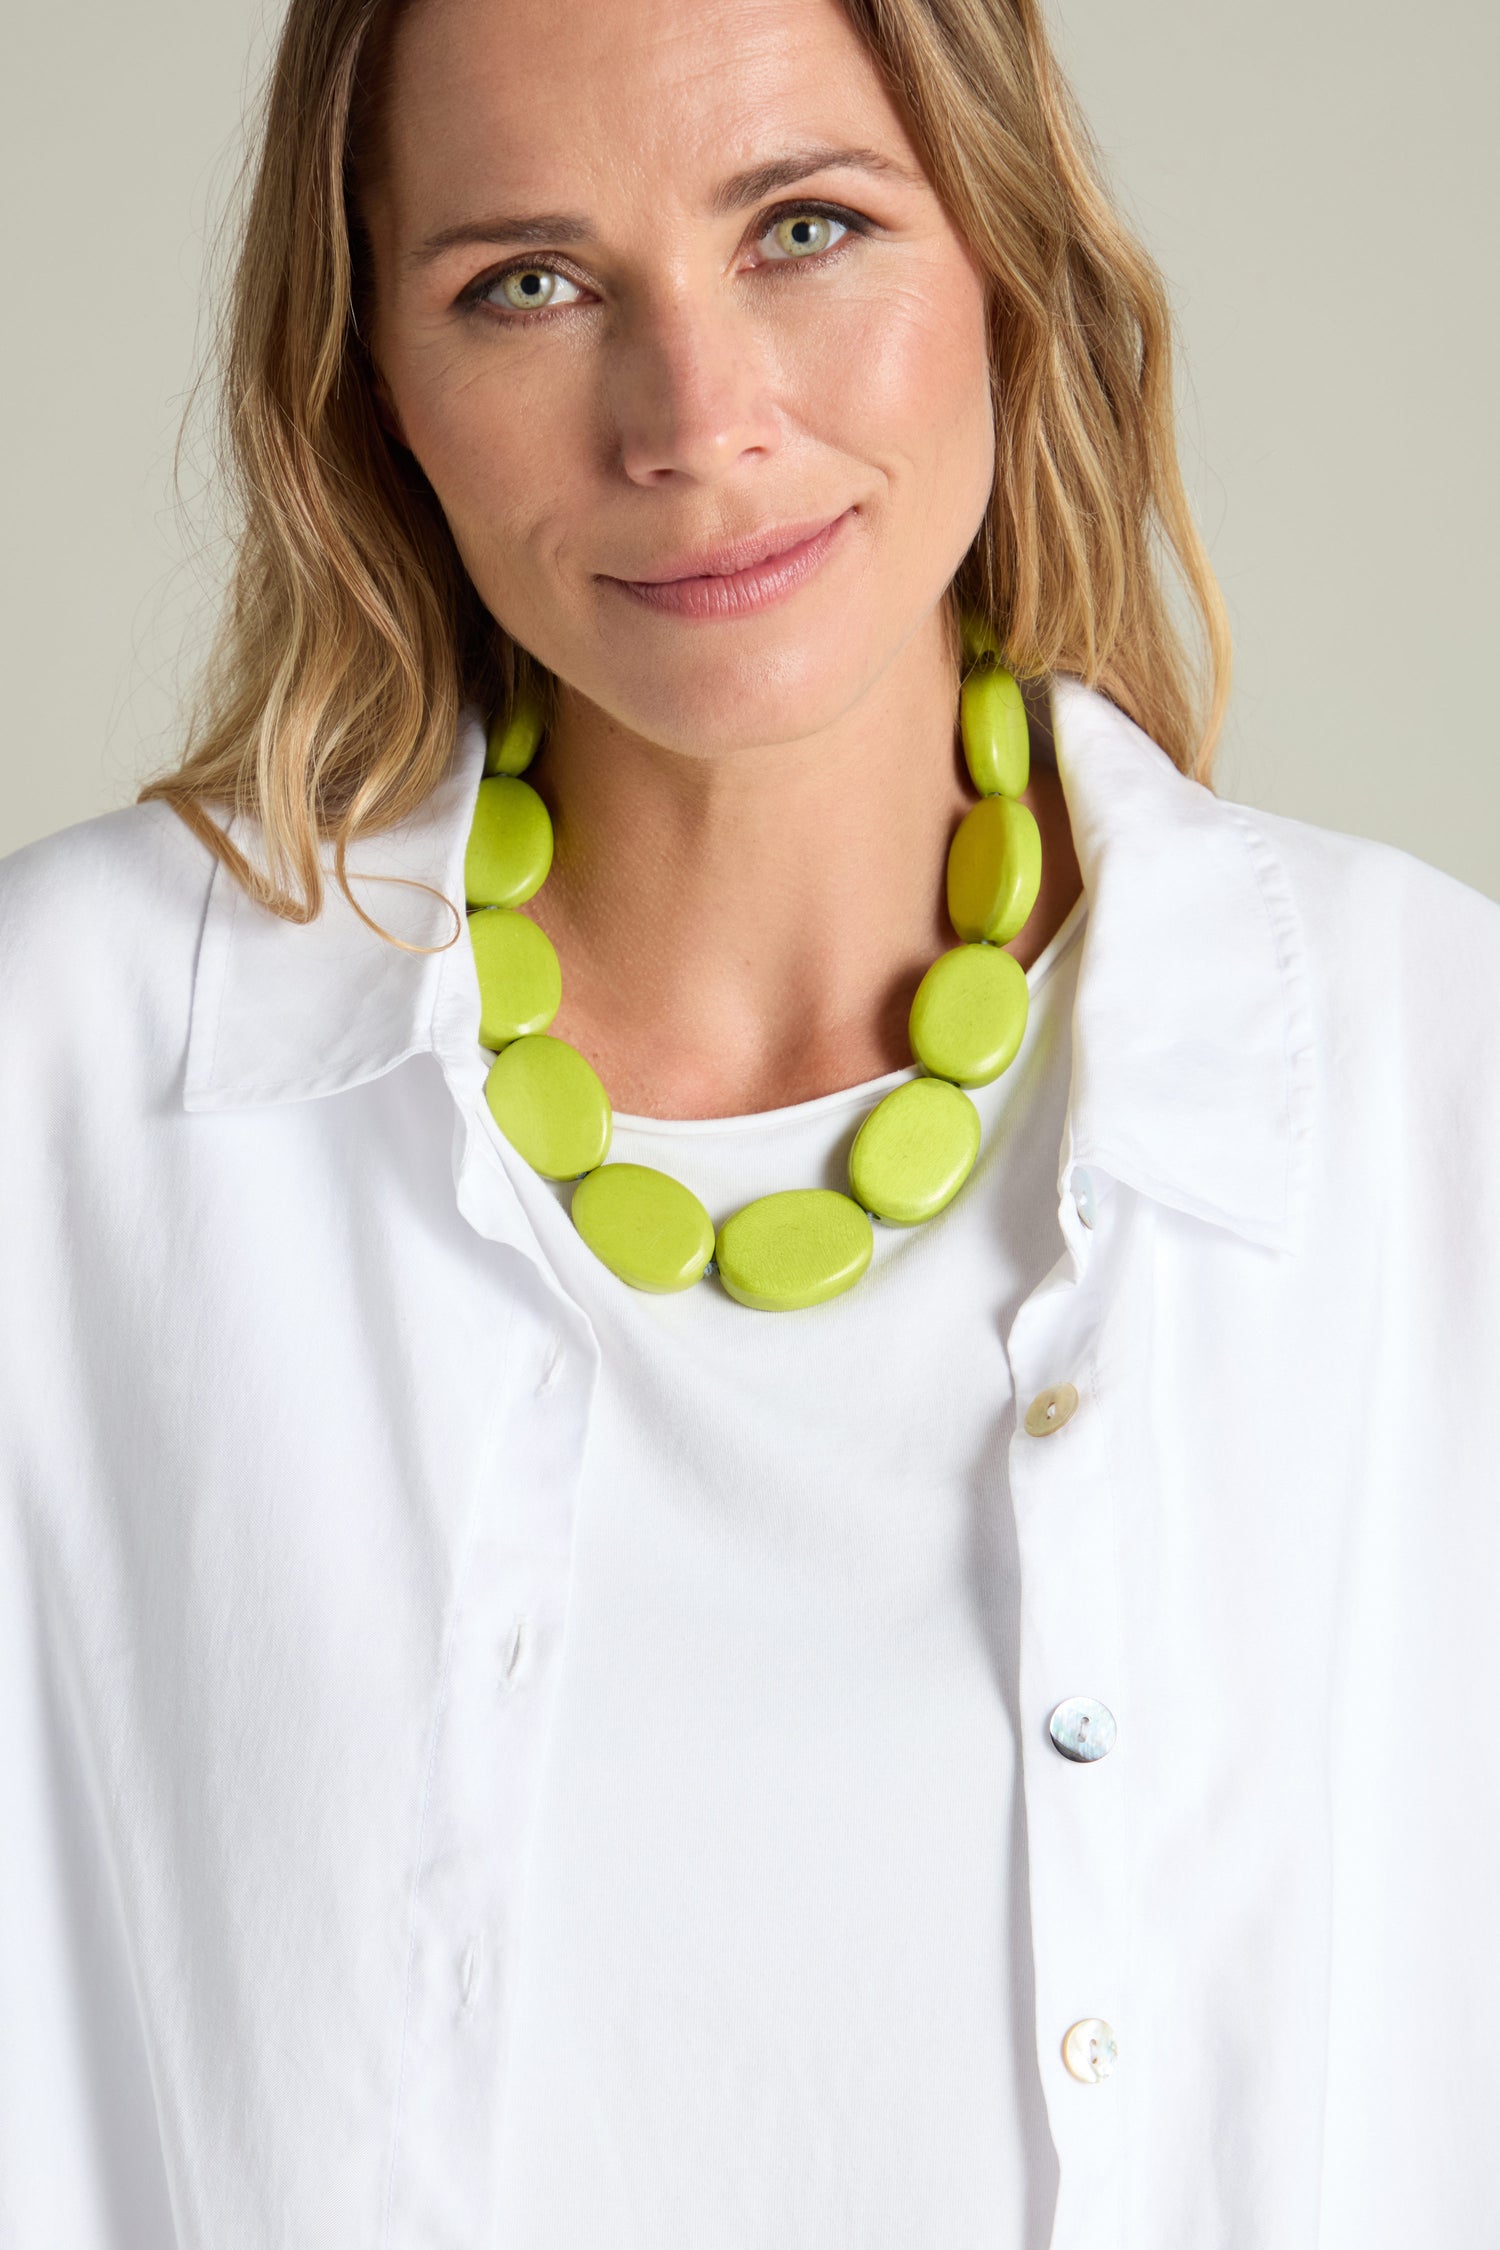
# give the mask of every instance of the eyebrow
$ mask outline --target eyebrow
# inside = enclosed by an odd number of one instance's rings
[[[893,157],[874,149],[828,145],[803,148],[729,176],[714,191],[708,207],[712,217],[725,217],[754,204],[783,187],[828,169],[853,169],[921,185],[921,175]],[[453,248],[469,244],[581,244],[596,240],[594,225],[586,216],[567,213],[509,213],[458,222],[427,237],[410,254],[411,265],[428,263]]]

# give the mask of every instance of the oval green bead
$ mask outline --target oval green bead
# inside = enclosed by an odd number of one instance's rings
[[[1024,700],[1014,676],[998,663],[982,662],[965,678],[960,693],[960,728],[966,762],[974,787],[982,796],[1003,795],[1017,798],[1025,791],[1029,777],[1029,733]]]
[[[604,1164],[579,1181],[571,1200],[571,1216],[580,1235],[594,1255],[619,1278],[640,1291],[672,1294],[691,1286],[702,1277],[714,1252],[714,1227],[706,1209],[684,1184],[659,1170],[629,1163]]]
[[[485,1082],[485,1099],[498,1127],[518,1153],[542,1175],[555,1180],[574,1179],[603,1163],[612,1138],[612,1113],[606,1092],[588,1061],[572,1046],[545,1033],[520,1037],[500,1050]]]
[[[544,720],[540,697],[530,688],[521,692],[508,715],[496,717],[489,730],[484,769],[486,775],[519,776],[527,769],[534,756],[542,735]]]
[[[981,1127],[978,1111],[965,1093],[942,1077],[917,1077],[893,1090],[867,1115],[855,1138],[849,1157],[850,1186],[856,1199],[876,1216],[892,1224],[911,1225],[932,1217],[951,1201],[970,1173],[980,1147]]]
[[[951,923],[960,939],[1004,945],[1017,935],[1033,912],[1040,887],[1042,854],[1039,828],[1029,808],[1007,796],[984,797],[965,816],[953,838],[947,864],[947,902]]]
[[[535,895],[551,868],[554,831],[545,805],[532,786],[517,778],[500,776],[480,780],[466,852],[464,874],[466,897],[469,905],[513,907]]]
[[[767,1311],[801,1309],[827,1301],[851,1287],[867,1270],[873,1251],[873,1231],[869,1214],[850,1198],[830,1189],[795,1189],[763,1196],[737,1211],[720,1229],[715,1254],[719,1276],[727,1292],[743,1305]]]
[[[521,1036],[546,1031],[560,1006],[562,985],[559,960],[548,936],[535,923],[510,908],[480,908],[469,916],[468,927],[476,964],[481,1001],[480,1044],[495,1051]]]
[[[912,1003],[909,1028],[913,1054],[931,1075],[965,1087],[991,1082],[1013,1061],[1025,1031],[1029,1002],[1027,979],[1013,956],[989,944],[966,944],[940,955],[924,975]]]

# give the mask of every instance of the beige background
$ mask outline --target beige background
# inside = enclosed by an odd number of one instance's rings
[[[1056,32],[1127,208],[1170,275],[1181,320],[1186,463],[1238,637],[1239,683],[1221,781],[1229,793],[1335,827],[1395,841],[1500,898],[1500,780],[1487,684],[1500,591],[1496,562],[1496,211],[1500,13],[1491,0],[1431,0],[1422,10],[1382,0],[1054,0]],[[0,653],[7,693],[0,742],[0,852],[128,798],[171,748],[216,569],[190,457],[185,520],[172,499],[176,424],[198,352],[206,241],[240,162],[239,121],[278,10],[254,0],[60,0],[10,15],[0,105],[0,205],[6,317],[0,384],[7,472]]]

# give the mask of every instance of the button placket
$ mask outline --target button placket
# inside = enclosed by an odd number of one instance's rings
[[[1010,1450],[1011,1484],[1021,1576],[1020,1688],[1035,1981],[1037,2058],[1061,2169],[1055,2243],[1118,2244],[1123,2221],[1121,2080],[1128,2076],[1128,2054],[1125,1763],[1119,1752],[1122,1632],[1116,1564],[1117,1502],[1105,1433],[1110,1383],[1125,1380],[1130,1349],[1117,1353],[1128,1252],[1111,1203],[1108,1225],[1095,1226],[1086,1262],[1067,1256],[1019,1311],[1008,1342],[1020,1411]]]
[[[468,1546],[456,1574],[445,1671],[435,1720],[412,1902],[406,2017],[384,2250],[416,2250],[487,2239],[496,2205],[496,2174],[516,1968],[525,1915],[526,1881],[558,1674],[570,1585],[572,1525],[591,1379],[586,1337],[564,1339],[549,1392],[539,1396],[538,1372],[560,1341],[549,1327],[529,1347],[519,1318],[512,1332],[514,1374],[499,1403],[476,1495]]]

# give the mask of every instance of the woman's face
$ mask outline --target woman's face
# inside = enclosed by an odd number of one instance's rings
[[[933,611],[984,518],[995,466],[982,278],[923,173],[900,118],[836,0],[413,0],[392,38],[381,166],[367,198],[375,277],[374,351],[389,419],[431,482],[478,592],[498,621],[560,679],[647,740],[695,754],[804,737],[849,712]],[[770,603],[707,616],[640,596],[621,583],[680,571],[727,542],[839,520],[818,566]]]

